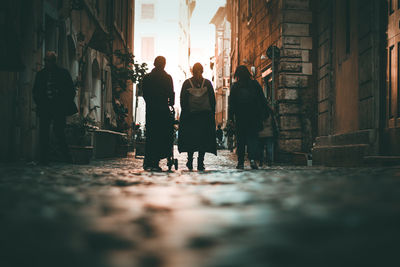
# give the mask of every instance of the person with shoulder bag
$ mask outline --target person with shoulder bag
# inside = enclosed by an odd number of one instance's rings
[[[217,154],[216,145],[215,112],[215,106],[216,104],[214,90],[211,82],[202,76],[203,70],[203,66],[199,63],[195,63],[192,69],[193,77],[186,80],[183,83],[180,97],[181,111],[178,141],[178,146],[179,152],[187,152],[188,158],[186,165],[190,171],[193,169],[193,158],[194,152],[198,152],[197,169],[201,171],[205,170],[204,161],[204,157],[206,152]]]
[[[237,67],[234,76],[237,81],[232,84],[229,99],[229,107],[228,111],[230,121],[235,124],[237,143],[237,149],[238,163],[236,167],[238,169],[244,169],[245,148],[247,147],[251,168],[256,170],[258,167],[256,161],[259,157],[258,146],[258,132],[262,130],[263,112],[267,103],[267,101],[258,82],[252,79],[251,75],[246,66],[242,65]]]

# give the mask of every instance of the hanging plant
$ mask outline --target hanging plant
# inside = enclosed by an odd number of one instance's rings
[[[112,54],[119,60],[118,65],[114,64],[110,64],[110,66],[113,84],[113,107],[115,112],[117,116],[117,124],[119,129],[125,129],[130,126],[127,125],[125,120],[128,114],[128,110],[123,104],[120,100],[121,93],[127,91],[127,82],[130,81],[134,84],[139,84],[142,80],[144,76],[147,72],[148,68],[146,63],[139,63],[134,59],[134,55],[128,51],[116,50]]]

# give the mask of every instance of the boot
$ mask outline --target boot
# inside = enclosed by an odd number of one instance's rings
[[[193,158],[188,158],[187,161],[186,165],[189,170],[192,171],[193,169]]]
[[[238,162],[236,168],[237,169],[244,169],[244,156],[238,156]]]
[[[244,162],[239,161],[237,164],[236,169],[244,169]]]
[[[156,172],[162,172],[162,169],[159,165],[159,160],[154,160],[152,165],[151,167],[151,171]]]
[[[205,169],[204,162],[204,158],[200,158],[199,156],[197,164],[197,170],[200,171],[204,171]]]
[[[258,169],[258,168],[257,164],[255,160],[250,160],[250,165],[252,169]]]

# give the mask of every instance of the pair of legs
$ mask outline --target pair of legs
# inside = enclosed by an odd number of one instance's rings
[[[263,137],[265,138],[260,138],[260,146],[261,150],[260,157],[260,165],[262,165],[265,161],[264,155],[264,151],[266,151],[267,160],[267,164],[270,165],[274,162],[274,138],[272,137]]]
[[[150,169],[157,170],[161,170],[160,166],[159,168],[159,163],[160,159],[155,158],[150,155],[148,155],[150,154],[145,152],[145,156],[143,164],[143,167],[145,170]]]
[[[40,116],[39,120],[40,134],[39,138],[40,152],[40,162],[46,164],[49,160],[49,150],[50,128],[51,124],[53,124],[53,128],[54,132],[63,160],[69,163],[73,161],[72,160],[68,146],[66,140],[65,132],[66,122],[66,117],[62,115],[55,115],[48,114]]]
[[[146,140],[145,145],[145,157],[143,165],[144,169],[155,171],[160,171],[162,170],[159,164],[160,160],[167,157],[171,153],[172,145],[173,132],[172,127],[169,120],[169,113],[168,109],[162,109],[146,108],[146,131],[145,136]]]
[[[237,134],[237,149],[238,163],[237,168],[243,169],[244,167],[245,149],[247,144],[247,146],[248,156],[250,160],[251,166],[254,169],[258,168],[257,167],[257,163],[256,165],[255,160],[259,157],[258,148],[258,132],[250,129],[239,129],[238,133]]]
[[[145,155],[143,164],[143,168],[146,170],[161,171],[161,169],[159,166],[160,159],[158,151],[155,143],[153,140],[152,136],[148,135],[147,135],[146,139],[145,148]]]
[[[201,171],[204,170],[205,170],[204,161],[205,153],[204,151],[200,151],[199,150],[198,155],[197,169]],[[192,152],[187,152],[188,156],[188,160],[186,164],[186,165],[190,171],[191,170],[193,169],[193,159],[194,151],[190,151]]]

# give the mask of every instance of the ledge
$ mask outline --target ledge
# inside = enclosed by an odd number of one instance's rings
[[[126,136],[127,134],[119,132],[109,130],[97,129],[98,130],[93,130],[94,133],[104,133],[118,135],[122,136]]]

